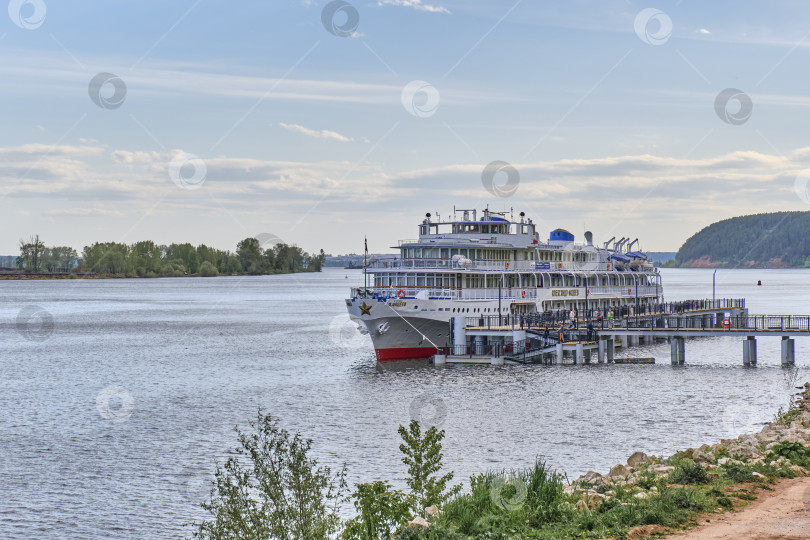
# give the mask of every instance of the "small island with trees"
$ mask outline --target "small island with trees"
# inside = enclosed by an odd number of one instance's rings
[[[16,259],[14,268],[5,268],[0,274],[0,279],[27,279],[107,277],[135,278],[176,277],[191,276],[212,277],[220,275],[263,275],[321,271],[325,257],[323,249],[317,254],[307,253],[297,246],[276,242],[264,246],[257,238],[249,237],[238,242],[235,252],[213,248],[202,244],[195,247],[190,243],[163,245],[148,240],[127,244],[112,242],[96,242],[83,248],[81,258],[74,248],[63,246],[48,247],[37,234],[26,240],[19,240],[20,254]]]

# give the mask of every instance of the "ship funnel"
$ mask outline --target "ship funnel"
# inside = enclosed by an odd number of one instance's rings
[[[593,233],[590,231],[585,231],[584,235],[587,245],[592,246],[593,244]]]

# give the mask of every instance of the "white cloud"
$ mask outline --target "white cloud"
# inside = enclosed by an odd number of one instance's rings
[[[335,140],[343,142],[353,142],[354,139],[343,135],[333,131],[325,130],[313,130],[297,124],[288,124],[279,122],[279,126],[293,132],[299,133],[310,137]]]
[[[78,217],[93,216],[116,217],[124,216],[120,211],[101,208],[74,207],[74,208],[55,210],[48,210],[43,212],[44,215],[53,217],[70,216]]]
[[[393,238],[411,236],[411,219],[428,211],[443,211],[456,205],[524,211],[545,229],[560,226],[577,231],[584,220],[601,240],[615,233],[644,236],[645,248],[677,248],[686,237],[710,222],[740,214],[793,209],[810,210],[795,196],[795,178],[805,167],[810,148],[799,148],[782,156],[747,150],[693,160],[646,154],[533,162],[513,163],[520,174],[519,191],[511,198],[495,199],[485,191],[480,178],[485,163],[460,163],[439,167],[390,172],[374,162],[334,161],[301,162],[225,156],[203,157],[207,170],[206,184],[196,191],[181,190],[169,179],[168,164],[179,149],[162,152],[75,146],[22,145],[0,149],[0,198],[9,210],[24,209],[30,212],[26,224],[0,220],[0,225],[18,227],[21,233],[43,221],[58,224],[59,220],[81,217],[83,222],[105,229],[122,216],[119,234],[128,233],[124,223],[140,222],[139,236],[170,241],[187,239],[176,237],[175,223],[186,223],[207,242],[218,235],[250,233],[233,227],[237,221],[249,229],[263,226],[269,216],[288,227],[306,217],[296,240],[302,245],[343,249],[361,229],[379,237],[376,241],[390,244]],[[36,229],[51,239],[65,232],[57,225]],[[100,238],[80,236],[66,243],[80,246]],[[360,216],[355,209],[360,200],[368,210]],[[394,201],[398,214],[389,216]],[[221,247],[230,247],[230,235]]]
[[[378,0],[378,6],[389,5],[403,7],[411,7],[417,10],[435,13],[443,13],[450,14],[450,11],[446,7],[423,4],[421,0]]]
[[[708,30],[704,28],[702,28],[698,30],[695,32],[702,35],[711,35],[711,32]]]

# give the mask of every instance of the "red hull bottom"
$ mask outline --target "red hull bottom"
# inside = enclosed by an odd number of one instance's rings
[[[378,362],[397,360],[403,360],[426,359],[436,355],[436,348],[432,347],[405,347],[403,348],[397,348],[375,349],[377,360]]]

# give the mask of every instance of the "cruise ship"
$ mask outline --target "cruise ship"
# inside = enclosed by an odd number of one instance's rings
[[[584,232],[584,242],[576,242],[573,234],[563,229],[551,230],[547,239],[541,240],[536,224],[521,211],[517,220],[512,213],[500,213],[484,209],[479,219],[477,210],[454,210],[452,219],[434,219],[429,212],[419,225],[419,239],[402,240],[393,249],[399,250],[399,255],[391,258],[373,258],[364,262],[365,286],[352,288],[346,302],[349,315],[358,325],[358,330],[370,336],[378,361],[430,358],[449,343],[451,320],[458,316],[532,316],[574,310],[577,314],[621,308],[630,309],[659,301],[663,293],[660,273],[637,247],[638,239],[614,238],[595,246],[592,232]]]

